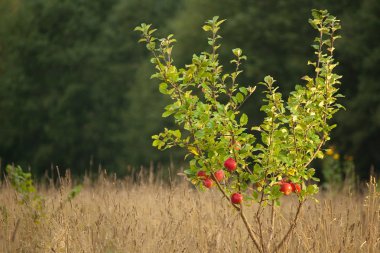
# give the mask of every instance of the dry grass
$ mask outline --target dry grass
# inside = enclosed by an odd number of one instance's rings
[[[172,187],[158,183],[145,183],[133,184],[129,180],[117,181],[101,177],[94,186],[85,182],[83,191],[70,202],[66,200],[69,190],[70,180],[63,181],[61,187],[41,187],[40,192],[45,198],[43,215],[37,222],[33,220],[30,208],[17,202],[15,192],[5,181],[0,189],[0,252],[129,252],[133,253],[180,252],[255,252],[254,247],[237,212],[231,208],[215,189],[204,193],[198,192],[185,183],[179,183]],[[371,192],[363,195],[355,194],[324,194],[318,196],[320,204],[310,201],[304,207],[295,233],[281,252],[380,252],[380,197],[371,184]],[[281,210],[277,210],[276,220],[277,228],[274,240],[278,240],[287,227],[286,217],[295,210],[294,197],[283,197]],[[252,218],[256,207],[245,207],[247,217]],[[255,227],[254,219],[250,223]]]

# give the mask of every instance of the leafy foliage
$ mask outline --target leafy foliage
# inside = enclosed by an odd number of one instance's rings
[[[278,182],[284,179],[299,183],[311,180],[318,180],[314,176],[314,169],[308,167],[313,159],[324,157],[320,149],[329,138],[329,134],[334,125],[329,125],[328,121],[341,106],[336,103],[339,80],[342,77],[332,72],[338,64],[334,61],[333,54],[335,49],[334,43],[340,36],[336,34],[340,27],[340,22],[326,11],[313,10],[310,23],[319,35],[314,42],[316,60],[308,63],[314,67],[315,77],[304,76],[305,85],[297,85],[295,90],[291,93],[287,102],[283,100],[272,76],[266,76],[261,84],[266,88],[264,104],[261,108],[266,116],[261,124],[250,128],[258,133],[259,138],[249,131],[248,116],[238,110],[255,91],[255,87],[238,85],[238,76],[242,73],[241,66],[242,62],[247,59],[240,48],[232,49],[234,59],[230,61],[235,67],[234,72],[226,73],[218,58],[221,37],[218,32],[223,21],[216,17],[206,22],[202,29],[209,33],[208,43],[211,48],[209,52],[203,52],[199,55],[193,55],[192,62],[181,68],[175,67],[172,55],[173,46],[176,41],[171,34],[164,38],[158,39],[152,35],[157,30],[144,23],[134,29],[142,33],[142,38],[138,41],[145,43],[147,48],[154,55],[151,61],[155,66],[157,72],[151,76],[160,80],[159,91],[171,98],[173,102],[165,107],[164,117],[173,116],[178,129],[165,129],[162,133],[153,136],[153,145],[162,150],[177,146],[188,150],[186,157],[190,157],[189,168],[186,173],[193,184],[200,184],[197,172],[204,171],[213,178],[225,196],[237,191],[246,193],[245,199],[253,198],[263,205],[267,205],[267,201],[278,201],[280,195]],[[215,180],[214,173],[223,166],[223,162],[231,156],[238,164],[238,170],[226,172],[226,180],[220,184]],[[299,196],[300,200],[317,192],[317,185],[304,186]]]
[[[37,221],[43,213],[43,198],[37,193],[36,189],[33,184],[33,181],[31,177],[31,173],[27,172],[24,172],[20,166],[15,166],[9,165],[6,167],[7,177],[15,191],[19,194],[20,198],[20,204],[26,205],[32,213],[33,220]]]

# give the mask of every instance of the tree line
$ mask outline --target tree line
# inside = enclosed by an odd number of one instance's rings
[[[342,38],[337,45],[338,72],[343,75],[341,91],[346,97],[340,101],[347,109],[338,114],[335,120],[338,126],[333,132],[332,144],[340,153],[353,156],[358,174],[366,176],[371,165],[380,168],[380,154],[377,149],[380,142],[380,96],[379,73],[380,49],[378,28],[380,24],[380,3],[375,0],[357,0],[317,1],[297,0],[239,1],[229,0],[213,1],[191,0],[100,0],[96,1],[52,0],[0,0],[0,155],[2,164],[14,163],[30,167],[34,172],[41,174],[52,167],[71,168],[74,173],[80,174],[87,170],[97,170],[99,166],[121,174],[127,173],[127,166],[147,165],[151,162],[167,164],[172,160],[176,165],[183,162],[179,152],[159,152],[152,148],[150,136],[171,125],[172,120],[160,118],[165,104],[158,91],[158,86],[149,78],[153,71],[144,48],[137,44],[138,36],[132,29],[143,22],[152,24],[159,29],[160,36],[173,33],[177,41],[173,53],[178,64],[183,65],[190,61],[193,54],[207,49],[207,35],[200,29],[204,21],[216,15],[228,20],[222,26],[221,32],[223,39],[220,58],[228,66],[232,48],[241,47],[248,57],[240,83],[253,85],[261,81],[265,75],[270,74],[277,80],[283,93],[289,92],[295,84],[302,82],[301,77],[312,71],[307,65],[307,59],[312,57],[313,50],[310,46],[314,34],[307,21],[313,8],[327,9],[342,20]],[[253,96],[242,109],[253,118],[252,124],[258,124],[262,117],[259,111],[259,98]]]

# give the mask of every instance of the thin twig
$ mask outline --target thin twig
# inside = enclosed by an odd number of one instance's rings
[[[272,201],[271,214],[271,224],[269,237],[266,248],[267,248],[267,251],[270,252],[271,242],[273,239],[275,227],[275,205],[274,201]]]
[[[251,238],[256,247],[260,253],[263,253],[263,251],[260,247],[258,240],[254,233],[252,228],[247,219],[243,211],[243,206],[244,205],[240,204],[240,215],[248,231],[249,235]]]
[[[260,242],[262,250],[262,252],[265,252],[264,242],[263,237],[264,237],[263,235],[262,228],[262,224],[261,220],[259,216],[256,216],[256,219],[258,224],[259,232]]]
[[[249,94],[244,98],[244,99],[237,107],[235,110],[236,111],[238,111],[243,104],[245,104],[245,103],[248,99],[253,93],[253,92]]]
[[[240,207],[237,206],[230,202],[229,196],[226,193],[223,189],[213,173],[211,173],[211,175],[212,179],[216,182],[217,186],[220,191],[224,196],[229,203],[237,210],[240,211]]]
[[[325,136],[324,136],[321,141],[319,145],[314,153],[310,158],[308,162],[307,161],[303,167],[305,167],[305,168],[313,161],[317,154],[318,153],[325,142],[326,140]]]
[[[283,238],[273,251],[274,252],[278,252],[278,251],[283,245],[292,233],[297,223],[301,209],[302,206],[304,202],[302,201],[300,201],[298,206],[296,214],[292,223],[291,223],[289,228],[286,234],[285,234]]]

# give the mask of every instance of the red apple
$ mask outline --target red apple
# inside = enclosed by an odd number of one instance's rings
[[[207,178],[203,180],[203,185],[207,188],[211,188],[213,185],[213,181],[211,179]]]
[[[224,166],[229,172],[233,172],[232,171],[236,170],[236,166],[237,166],[236,162],[233,158],[229,158],[224,162]]]
[[[197,173],[197,177],[203,179],[207,178],[207,175],[205,171],[198,171]]]
[[[301,191],[301,186],[298,184],[294,183],[290,183],[292,188],[292,191],[296,193],[300,193]]]
[[[243,200],[243,196],[239,193],[233,193],[231,196],[231,202],[234,204],[240,204]]]
[[[215,172],[214,175],[217,181],[219,182],[223,180],[224,176],[224,172],[223,170],[219,170]]]
[[[284,195],[290,195],[292,192],[292,187],[290,183],[282,183],[281,186],[280,191],[283,192]]]

